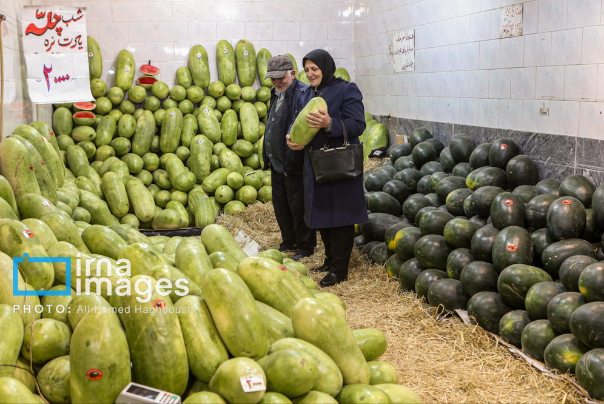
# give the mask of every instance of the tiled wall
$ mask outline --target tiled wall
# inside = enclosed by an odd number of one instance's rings
[[[494,128],[604,140],[604,0],[355,0],[355,67],[356,81],[362,90],[367,110],[376,115]],[[415,72],[393,74],[393,57],[388,55],[388,46],[394,33],[404,29],[416,29]],[[523,36],[499,40],[499,7],[521,2],[524,8]],[[541,107],[549,107],[549,116],[540,116]]]
[[[336,60],[336,64],[353,72],[353,0],[299,1],[288,2],[255,0],[239,1],[193,1],[128,1],[97,0],[74,2],[69,4],[87,8],[87,32],[99,42],[103,59],[103,78],[108,84],[113,82],[113,68],[117,54],[122,48],[133,52],[137,65],[150,62],[161,69],[159,79],[171,86],[174,82],[176,69],[185,65],[191,45],[202,44],[209,54],[212,81],[217,79],[215,50],[217,41],[227,39],[234,45],[241,39],[251,40],[257,51],[266,47],[273,55],[291,53],[296,59],[301,70],[302,57],[311,50],[321,48],[328,50]],[[43,4],[66,4],[65,0],[42,0]]]

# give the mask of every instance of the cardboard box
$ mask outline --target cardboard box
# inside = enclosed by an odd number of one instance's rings
[[[396,138],[396,144],[401,144],[408,143],[408,137],[405,135],[396,135],[395,140]]]

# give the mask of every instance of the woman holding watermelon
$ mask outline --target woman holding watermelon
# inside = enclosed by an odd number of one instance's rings
[[[320,128],[309,144],[305,146],[290,142],[288,137],[288,146],[294,150],[304,150],[304,165],[303,172],[305,196],[305,222],[310,228],[318,229],[324,244],[326,258],[323,265],[315,270],[329,272],[320,282],[321,287],[331,286],[348,279],[348,266],[354,243],[354,225],[368,220],[367,210],[365,202],[362,175],[356,178],[323,182],[315,181],[309,150],[321,149],[327,142],[332,147],[339,147],[343,145],[343,124],[351,144],[360,144],[359,137],[365,129],[364,110],[361,93],[356,85],[334,76],[336,68],[334,60],[328,52],[319,48],[307,54],[303,59],[304,69],[312,87],[308,100],[313,97],[321,97],[327,102],[327,111],[311,112],[307,118],[309,127]]]

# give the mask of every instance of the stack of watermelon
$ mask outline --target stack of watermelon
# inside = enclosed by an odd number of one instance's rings
[[[226,228],[216,224],[206,225],[199,238],[146,236],[133,226],[125,224],[77,226],[64,212],[54,208],[55,212],[21,221],[13,218],[0,219],[0,388],[0,403],[43,403],[36,390],[36,380],[44,398],[51,403],[114,403],[120,392],[132,381],[187,397],[184,403],[256,403],[260,402],[297,403],[351,403],[371,396],[370,402],[421,403],[413,391],[399,384],[397,372],[391,364],[377,359],[388,349],[382,331],[371,329],[351,330],[346,320],[345,304],[334,294],[319,291],[302,263],[293,261],[277,250],[267,250],[254,257],[248,257]],[[23,290],[71,291],[67,296],[14,296],[13,281]],[[16,280],[11,257],[24,257],[28,254],[41,260],[21,262]],[[71,258],[71,267],[67,269],[64,262],[47,262],[46,257]],[[102,259],[103,265],[92,265],[87,273],[87,264]],[[247,391],[247,380],[257,388]],[[69,269],[72,289],[66,285]],[[33,362],[33,376],[28,370]]]
[[[523,155],[513,140],[503,138],[476,146],[468,135],[455,134],[446,147],[425,128],[418,128],[410,135],[410,143],[392,146],[388,151],[388,160],[374,172],[364,174],[369,221],[358,226],[356,243],[372,261],[383,264],[390,275],[398,278],[403,289],[413,291],[431,305],[446,310],[464,309],[482,328],[499,335],[533,357],[562,372],[576,373],[579,382],[595,398],[604,398],[604,266],[601,240],[604,227],[604,185],[597,186],[583,175],[570,175],[561,182],[553,179],[539,180],[536,166],[529,156]]]

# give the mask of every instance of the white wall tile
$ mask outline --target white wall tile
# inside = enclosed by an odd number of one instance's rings
[[[581,55],[582,29],[569,29],[569,30],[553,32],[552,37],[551,64],[554,65],[562,65],[577,64],[581,63]]]
[[[153,61],[161,61],[159,62],[174,61],[174,46],[173,42],[146,42],[145,45],[145,57]]]
[[[536,96],[539,99],[556,99],[560,100],[564,98],[564,67],[558,66],[553,67],[537,67]]]
[[[565,66],[565,77],[564,100],[596,101],[597,86],[593,84],[597,83],[597,65],[579,65],[575,66]]]
[[[575,101],[549,101],[549,113],[550,117],[549,122],[550,133],[566,135],[577,135],[579,127],[579,102]]]
[[[202,2],[194,2],[181,1],[177,2],[172,2],[172,16],[174,21],[183,22],[191,22],[198,21],[202,20]]]
[[[479,0],[462,0],[461,5],[462,10],[464,10],[466,14],[471,14],[476,13],[481,11],[481,1]]]
[[[478,69],[480,65],[480,44],[475,42],[464,44],[460,44],[460,70],[471,70]]]
[[[85,4],[87,9],[86,16],[87,22],[97,22],[102,23],[107,21],[111,21],[114,15],[112,5],[102,2],[96,2],[90,3],[90,2]],[[140,13],[140,8],[136,11]]]
[[[505,99],[510,98],[511,87],[510,80],[510,69],[500,69],[498,70],[489,70],[489,83],[488,87],[489,93],[489,98],[496,98]]]
[[[511,99],[532,99],[536,98],[536,67],[531,67],[529,68],[523,68],[511,69]]]
[[[597,91],[597,101],[601,101],[604,100],[604,65],[598,65],[598,70]]]
[[[458,72],[452,72],[451,85],[451,93],[453,97],[469,97],[469,71],[460,71]]]
[[[488,98],[488,70],[475,70],[469,72],[469,96],[475,98]]]
[[[128,24],[128,40],[134,42],[150,42],[159,40],[159,23],[136,22],[132,22]]]
[[[301,40],[301,26],[299,22],[273,22],[273,35],[275,39],[290,40]]]
[[[478,99],[474,98],[459,98],[459,123],[466,125],[478,125]]]
[[[534,100],[523,100],[523,113],[522,117],[523,121],[523,130],[544,133],[548,133],[549,127],[549,116],[544,116],[540,115],[540,109],[543,107],[549,107],[549,101],[547,100],[538,101]]]
[[[490,10],[490,20],[491,18],[490,27],[489,37],[491,40],[495,39],[499,39],[500,29],[500,9]]]
[[[534,34],[538,32],[539,11],[539,0],[527,2],[523,3],[523,35],[527,35]]]
[[[524,63],[524,67],[535,66],[546,66],[550,64],[551,56],[551,33],[545,33],[541,34],[529,35],[525,36]]]
[[[453,30],[451,39],[451,43],[455,44],[469,42],[470,22],[470,15],[465,15],[460,17],[459,17],[452,20]]]
[[[501,7],[501,1],[503,0],[481,0],[481,11],[490,10]]]
[[[469,41],[481,41],[488,40],[490,35],[490,11],[470,15],[470,24]]]
[[[582,56],[581,63],[585,64],[598,63],[604,63],[604,27],[599,26],[597,27],[587,27],[583,29]]]
[[[138,19],[139,21],[152,22],[168,21],[172,21],[172,9],[170,1],[165,1],[161,2],[144,2],[144,7],[141,8],[136,15]],[[138,17],[139,16],[143,18]]]
[[[207,21],[224,22],[231,20],[231,3],[226,1],[214,2],[205,2],[205,1],[201,3],[202,7],[202,15],[203,21]]]
[[[326,22],[300,22],[301,34],[301,39],[316,38],[327,38],[327,34],[328,26]]]
[[[442,50],[444,66],[443,64],[444,69],[455,71],[460,69],[460,45],[451,45],[446,47]]]
[[[567,28],[571,28],[591,26],[600,24],[602,5],[601,0],[568,0],[568,15]]]
[[[242,38],[246,38],[246,25],[239,22],[216,22],[216,31],[217,39],[221,40],[224,39],[231,41],[233,45]]]
[[[517,130],[521,129],[523,105],[523,101],[519,100],[501,99],[499,107],[499,117],[498,121],[499,125],[499,128]]]
[[[213,41],[217,42],[220,40],[217,36],[217,23],[213,22],[187,22],[188,30],[188,36],[176,40],[189,39],[196,42],[203,40],[206,41]],[[183,22],[182,25],[186,25]]]
[[[242,22],[257,21],[259,20],[259,4],[255,2],[245,1],[241,1],[237,2],[231,2],[231,21],[238,21]]]
[[[102,29],[98,30],[97,37],[97,41],[102,48],[104,43],[109,43],[114,42],[116,38],[121,38],[125,39],[128,38],[128,30],[129,24],[124,22],[108,22],[103,25]],[[114,60],[117,54],[112,56]]]
[[[538,26],[539,32],[545,32],[566,29],[567,17],[567,9],[568,7],[567,0],[539,0],[539,21]]]
[[[478,106],[478,125],[488,127],[498,127],[499,111],[499,99],[480,99]]]
[[[328,22],[328,39],[333,40],[340,40],[349,39],[353,38],[352,25],[350,22],[344,21],[338,21],[334,22]]]
[[[492,40],[480,42],[480,69],[496,69],[500,67],[500,56],[501,58],[500,46],[501,40]]]
[[[163,41],[176,41],[180,40],[184,38],[188,38],[188,24],[181,22],[161,22],[158,24],[159,30],[159,37]]]
[[[102,9],[107,10],[111,10],[111,18],[106,20],[107,21],[119,22],[122,21],[133,21],[133,16],[141,15],[143,8],[141,2],[111,2],[109,3],[105,3],[105,7],[102,7]],[[87,12],[87,17],[88,19],[89,12]]]
[[[589,138],[603,140],[604,138],[604,103],[588,102],[580,102],[579,125],[579,137]]]
[[[337,21],[341,19],[340,16],[341,12],[339,3],[319,2],[314,4],[315,11],[310,18],[306,19],[308,21]],[[310,4],[306,2],[301,3],[308,9]],[[289,13],[288,16],[289,19]]]
[[[507,38],[501,40],[501,56],[500,67],[504,68],[517,67],[522,67],[524,64],[524,36],[518,36],[520,37]]]
[[[434,78],[435,88],[435,95],[439,97],[450,97],[452,96],[451,92],[452,88],[452,77],[450,72],[445,72],[441,73],[436,73]]]

